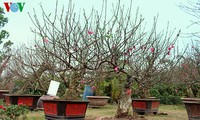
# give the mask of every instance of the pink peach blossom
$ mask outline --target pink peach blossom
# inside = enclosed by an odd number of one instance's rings
[[[171,48],[174,48],[174,44],[173,45],[172,43]]]
[[[114,68],[115,72],[118,72],[119,71],[119,67],[118,66]]]
[[[90,30],[89,29],[87,33],[90,35],[94,33],[94,32]]]
[[[172,50],[171,49],[171,47],[168,47],[168,51]]]
[[[49,42],[47,38],[45,38],[43,39],[44,43],[48,43]]]
[[[167,55],[170,55],[170,51],[169,52],[168,50]]]
[[[155,48],[153,47],[149,49],[151,50],[150,51],[153,53],[155,50]]]
[[[84,80],[81,80],[81,83],[84,84]]]
[[[124,55],[127,56],[128,56],[128,52],[125,52]]]
[[[131,89],[127,89],[126,92],[127,95],[131,95]]]
[[[95,86],[92,86],[92,90],[95,90]]]
[[[128,48],[128,52],[131,52],[133,49],[134,48]]]
[[[112,48],[113,49],[117,46],[113,45]]]

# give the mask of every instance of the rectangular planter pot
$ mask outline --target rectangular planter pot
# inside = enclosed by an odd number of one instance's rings
[[[9,94],[4,94],[5,98],[5,102],[8,104],[18,105],[23,104],[24,104],[29,107],[30,110],[33,110],[37,108],[37,102],[40,97],[40,95],[23,95]]]
[[[132,99],[132,104],[133,112],[135,112],[139,114],[157,114],[160,103],[160,100],[158,99]]]
[[[189,120],[200,120],[200,99],[198,98],[182,98],[182,100],[185,105]]]
[[[11,91],[9,90],[0,90],[0,99],[3,99],[5,102],[5,96],[2,94],[7,94]]]
[[[66,119],[69,120],[67,119],[73,120],[71,119],[76,120],[83,120],[85,117],[85,115],[89,101],[75,101],[71,100],[73,101],[67,100],[42,100],[43,102],[44,111],[45,115],[45,119],[48,120]]]

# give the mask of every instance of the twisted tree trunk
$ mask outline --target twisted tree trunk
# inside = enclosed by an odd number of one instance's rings
[[[122,89],[121,95],[119,100],[118,103],[118,107],[117,112],[115,117],[119,118],[123,117],[128,116],[129,111],[131,106],[132,101],[131,96],[132,95],[131,91],[131,87],[132,83],[131,76],[130,77],[127,73],[127,77],[126,82],[123,88]]]

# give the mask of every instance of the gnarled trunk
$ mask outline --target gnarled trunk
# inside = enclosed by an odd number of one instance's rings
[[[130,88],[126,89],[128,88],[123,88],[121,95],[121,96],[118,102],[118,106],[116,116],[118,118],[127,116],[129,112],[131,105],[132,101],[131,96],[131,89]]]

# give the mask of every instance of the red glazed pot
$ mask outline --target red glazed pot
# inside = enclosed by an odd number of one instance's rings
[[[135,112],[139,114],[157,114],[160,103],[160,100],[158,99],[154,99],[150,98],[152,99],[132,99],[132,104],[133,112]]]
[[[24,95],[10,94],[4,94],[6,103],[8,104],[19,105],[24,104],[29,107],[30,110],[33,110],[37,108],[37,102],[40,97],[40,95]]]
[[[44,111],[45,115],[45,119],[49,120],[66,119],[83,120],[85,117],[85,115],[89,101],[78,101],[62,100],[42,100],[43,102]]]

